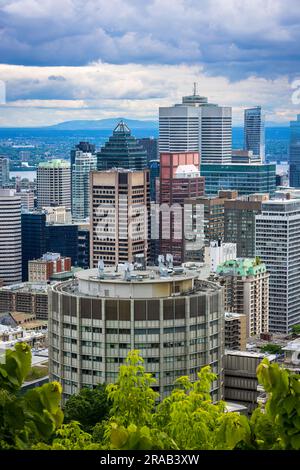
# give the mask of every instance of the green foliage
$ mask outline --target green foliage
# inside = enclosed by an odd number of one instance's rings
[[[98,450],[102,448],[98,444],[94,444],[92,440],[92,436],[90,434],[83,431],[80,426],[77,422],[73,421],[72,423],[67,424],[63,424],[57,431],[53,441],[51,445],[40,443],[36,444],[33,448],[35,450]]]
[[[109,411],[109,403],[105,385],[100,384],[94,389],[83,388],[78,394],[71,396],[64,406],[64,416],[65,414],[64,422],[69,423],[72,421],[79,421],[83,430],[87,432],[91,432],[93,427],[98,423],[105,419],[107,419]]]
[[[23,343],[20,343],[15,346],[15,350],[6,350],[5,363],[0,365],[0,448],[5,449],[28,449],[36,442],[49,440],[56,429],[60,427],[63,421],[63,414],[60,408],[61,392],[61,386],[56,382],[50,383],[34,389],[21,396],[17,394],[31,367],[31,352],[29,346]]]
[[[269,343],[269,344],[266,345],[260,348],[261,352],[265,353],[276,354],[282,354],[283,352],[281,346],[274,344]]]
[[[257,372],[258,379],[265,389],[269,396],[265,409],[265,415],[271,425],[272,424],[276,430],[276,440],[273,435],[273,441],[270,446],[272,448],[281,448],[289,450],[300,450],[300,376],[282,368],[277,363],[270,364],[265,358],[258,367]]]
[[[6,390],[10,392],[15,392],[20,388],[29,372],[31,367],[31,352],[30,348],[27,344],[23,343],[17,343],[14,350],[6,350],[5,358],[5,362],[2,364],[0,364],[0,389]]]
[[[129,352],[126,361],[126,365],[121,366],[119,372],[119,377],[116,383],[107,385],[108,398],[112,401],[111,415],[113,420],[125,426],[133,423],[141,427],[152,422],[152,413],[154,409],[155,401],[159,398],[159,394],[153,391],[151,386],[156,384],[156,379],[150,374],[145,372],[143,365],[142,367],[143,360],[139,355],[139,351],[134,350]]]
[[[6,355],[6,364],[1,364],[0,387],[0,449],[74,450],[162,450],[166,449],[187,450],[231,450],[235,449],[270,450],[281,449],[300,450],[300,376],[287,371],[275,363],[270,364],[265,358],[257,369],[258,379],[269,397],[264,409],[259,408],[255,410],[250,419],[235,413],[226,412],[224,402],[212,403],[210,392],[211,386],[217,377],[209,367],[204,367],[198,374],[198,378],[194,383],[186,376],[176,380],[174,389],[171,394],[158,403],[158,395],[152,388],[156,382],[150,374],[146,373],[138,351],[129,352],[125,365],[121,366],[117,382],[106,387],[100,386],[93,390],[86,389],[70,399],[66,406],[66,416],[67,424],[63,424],[63,414],[59,405],[61,398],[61,386],[54,382],[29,391],[25,395],[19,396],[18,391],[30,368],[30,349],[25,345],[17,345],[15,351],[8,351]]]
[[[298,325],[293,325],[292,328],[292,333],[298,335],[300,335],[300,324],[296,324]]]

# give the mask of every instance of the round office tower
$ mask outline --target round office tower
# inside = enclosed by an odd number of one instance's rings
[[[198,371],[205,365],[211,365],[212,369],[218,376],[212,387],[212,397],[215,402],[222,398],[223,375],[223,334],[224,312],[222,289],[218,284],[201,279],[201,267],[189,264],[178,268],[149,268],[139,271],[120,266],[118,271],[113,268],[84,270],[76,274],[76,279],[51,285],[49,295],[49,357],[50,379],[59,381],[63,387],[63,401],[84,387],[93,387],[99,383],[107,383],[116,381],[120,364],[124,363],[128,352],[133,349],[138,349],[143,358],[146,371],[152,373],[157,379],[156,389],[162,397],[169,394],[177,377],[188,375],[196,381]]]

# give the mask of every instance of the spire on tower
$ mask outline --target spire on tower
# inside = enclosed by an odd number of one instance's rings
[[[197,84],[198,83],[194,82],[193,87],[193,95],[196,96],[197,94]]]

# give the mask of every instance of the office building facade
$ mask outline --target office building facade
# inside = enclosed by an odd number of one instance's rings
[[[113,266],[118,265],[118,263],[133,262],[136,255],[143,254],[147,261],[149,254],[150,224],[150,203],[149,170],[133,171],[120,169],[107,171],[95,171],[90,173],[91,207],[90,250],[90,267],[96,267],[101,259],[108,265]]]
[[[97,169],[97,158],[95,154],[89,153],[85,153],[79,150],[75,151],[75,158],[74,163],[72,166],[72,216],[74,220],[86,220],[89,216],[90,205],[89,200],[90,193],[89,186],[90,177],[89,176],[90,172]]]
[[[5,286],[22,281],[22,253],[21,230],[21,200],[14,190],[4,189],[0,189],[0,278]]]
[[[300,113],[297,117],[297,120],[290,122],[290,146],[289,153],[290,175],[290,186],[297,188],[300,188]]]
[[[292,326],[300,323],[300,200],[291,199],[289,200],[271,200],[263,203],[261,214],[256,216],[256,253],[266,265],[267,269],[270,274],[270,311],[269,328],[271,332],[276,332],[285,334],[291,331]]]
[[[224,288],[225,306],[225,311],[247,315],[247,337],[269,332],[269,273],[267,272],[266,265],[258,259],[254,259],[238,258],[240,259],[226,261],[217,267],[217,273]]]
[[[196,152],[189,152],[185,153],[160,153],[160,177],[159,192],[160,214],[159,225],[160,251],[164,256],[168,253],[172,254],[174,259],[174,264],[180,264],[184,261],[185,245],[185,235],[191,235],[192,232],[186,233],[185,220],[186,200],[204,195],[204,178],[200,176],[199,169],[199,154]],[[193,233],[196,227],[191,226],[190,228]]]
[[[244,150],[252,151],[254,157],[258,158],[261,163],[265,163],[265,119],[264,115],[260,106],[253,108],[245,109],[244,114]]]
[[[37,171],[37,208],[41,209],[45,207],[58,206],[63,206],[70,210],[71,208],[71,174],[70,165],[68,162],[60,160],[53,160],[48,162],[39,164]]]
[[[252,165],[235,164],[225,165],[202,164],[200,169],[201,175],[205,177],[205,191],[207,195],[217,195],[219,190],[237,190],[240,195],[246,195],[254,193],[268,193],[273,195],[276,189],[276,165],[272,164]]]
[[[197,152],[200,154],[202,163],[231,163],[232,141],[232,112],[230,107],[222,107],[208,103],[207,98],[198,95],[194,93],[194,95],[183,97],[182,103],[171,107],[161,107],[159,110],[159,152]]]
[[[224,206],[224,241],[230,243],[235,243],[237,248],[237,258],[251,258],[255,257],[255,227],[256,215],[260,214],[261,210],[262,202],[260,201],[251,200],[251,196],[242,199],[230,200],[225,201]]]

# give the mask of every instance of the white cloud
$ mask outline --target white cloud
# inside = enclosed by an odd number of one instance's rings
[[[7,83],[7,105],[0,107],[0,126],[37,126],[51,124],[66,120],[79,119],[97,119],[124,116],[130,118],[157,119],[159,106],[171,105],[181,100],[181,96],[191,93],[193,82],[197,81],[199,93],[205,96],[212,102],[233,107],[234,123],[241,123],[243,118],[243,108],[249,106],[262,105],[266,111],[268,120],[281,122],[293,119],[298,110],[291,100],[293,91],[288,76],[271,79],[252,76],[233,82],[221,75],[208,76],[202,66],[188,65],[147,65],[131,64],[121,65],[102,63],[95,63],[88,66],[78,67],[47,67],[0,65],[0,78]]]

